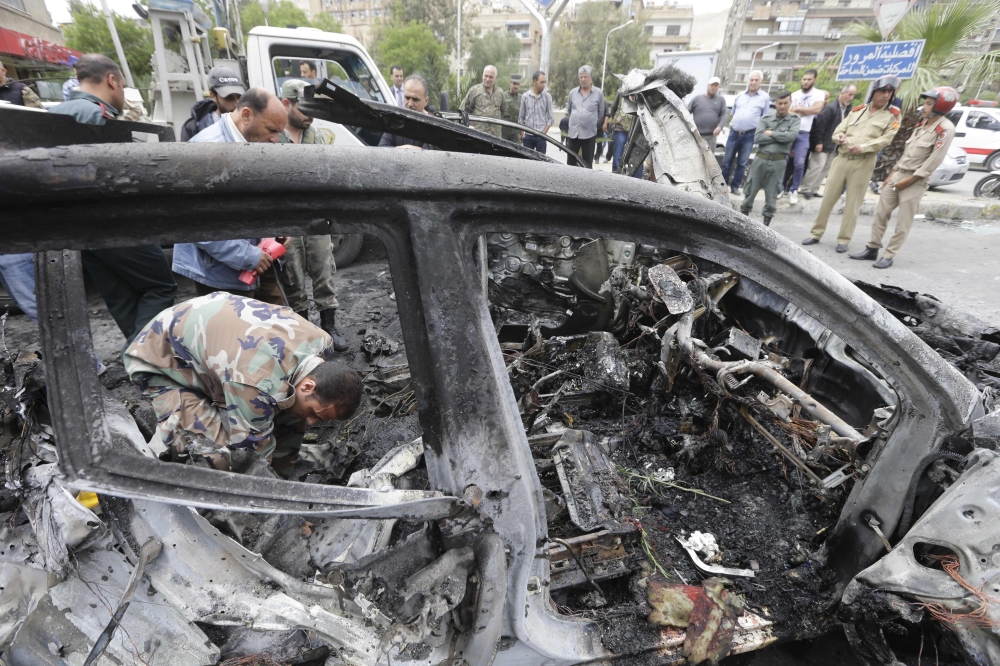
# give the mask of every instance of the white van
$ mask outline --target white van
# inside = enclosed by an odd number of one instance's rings
[[[956,133],[953,144],[966,150],[970,164],[983,165],[990,171],[1000,170],[1000,109],[994,108],[955,107],[946,117],[956,126]]]

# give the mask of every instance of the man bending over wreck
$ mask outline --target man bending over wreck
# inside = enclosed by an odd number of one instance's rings
[[[363,389],[358,375],[344,366],[323,360],[334,350],[331,335],[284,307],[273,306],[253,299],[220,291],[175,305],[161,312],[142,330],[123,355],[128,376],[151,398],[158,422],[154,440],[183,453],[185,431],[204,436],[220,448],[253,449],[263,458],[270,458],[274,471],[288,473],[295,462],[305,429],[316,422],[346,418],[358,407]],[[228,469],[224,455],[206,455],[218,469]]]

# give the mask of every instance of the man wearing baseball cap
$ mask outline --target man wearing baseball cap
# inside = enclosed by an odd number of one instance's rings
[[[221,66],[211,69],[209,76],[209,98],[198,101],[192,108],[191,117],[183,125],[181,131],[181,141],[187,141],[202,130],[218,122],[224,113],[231,113],[235,108],[245,89],[240,78],[236,72],[230,68]]]
[[[727,109],[724,97],[718,93],[721,81],[718,77],[711,77],[708,82],[706,94],[694,97],[689,104],[689,110],[693,116],[698,132],[708,145],[709,151],[714,154],[716,143],[716,138],[724,126],[727,118]]]
[[[321,328],[331,336],[335,351],[345,351],[349,345],[336,328],[335,313],[339,305],[335,293],[332,276],[336,270],[330,235],[319,235],[292,237],[286,244],[287,252],[284,259],[285,269],[285,293],[289,306],[304,319],[309,320],[309,301],[306,285],[306,275],[312,280],[313,301],[319,314]],[[312,126],[313,118],[306,115],[298,109],[298,102],[304,98],[304,91],[308,82],[296,79],[288,79],[281,86],[280,97],[287,114],[287,125],[279,136],[279,144],[333,144],[334,134],[326,129],[317,129]]]

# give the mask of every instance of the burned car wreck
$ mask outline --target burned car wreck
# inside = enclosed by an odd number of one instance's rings
[[[297,146],[150,143],[67,146],[0,153],[0,188],[11,205],[5,220],[9,252],[36,251],[42,346],[8,354],[4,370],[3,660],[9,664],[110,663],[395,663],[710,663],[773,643],[843,630],[863,662],[895,663],[899,636],[927,634],[935,649],[971,663],[999,663],[995,475],[997,331],[934,306],[925,296],[851,283],[784,238],[713,201],[711,164],[696,186],[667,186],[549,164],[508,154],[474,155],[475,130],[463,130],[464,152],[421,152]],[[332,432],[331,453],[283,480],[259,459],[237,474],[158,460],[149,449],[137,408],[114,398],[96,380],[79,249],[231,238],[249,224],[260,234],[366,233],[384,247],[389,285],[379,302],[397,310],[398,343],[375,318],[365,329],[371,392],[365,424],[412,420],[418,434],[369,452],[359,420]],[[643,73],[636,113],[650,117],[646,137],[687,113]],[[79,491],[97,492],[99,505],[84,507]]]

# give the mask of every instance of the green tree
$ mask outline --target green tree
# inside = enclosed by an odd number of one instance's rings
[[[882,180],[901,155],[919,117],[917,109],[921,93],[936,86],[961,82],[961,77],[976,74],[981,77],[983,70],[989,67],[989,55],[971,55],[960,51],[968,37],[982,30],[1000,10],[1000,0],[957,0],[951,3],[934,4],[910,11],[884,41],[914,40],[926,40],[918,66],[912,77],[901,86],[899,94],[903,101],[904,119],[893,141],[881,154],[873,176],[873,180]],[[872,42],[883,41],[880,31],[874,23],[856,23],[851,28],[852,32]]]
[[[503,89],[507,89],[510,75],[518,71],[518,61],[521,49],[521,40],[515,35],[509,32],[501,31],[492,31],[483,37],[472,42],[466,66],[468,77],[474,84],[481,81],[482,73],[486,66],[491,65],[495,66],[497,70],[497,85]]]
[[[70,5],[71,22],[63,27],[67,47],[86,53],[99,53],[105,55],[118,62],[118,58],[106,20],[102,12],[92,5],[81,0],[71,0]],[[113,13],[114,23],[133,77],[137,82],[148,77],[152,70],[151,59],[154,49],[151,29],[138,21]]]
[[[445,45],[445,54],[453,54],[456,46],[457,4],[456,0],[391,0],[387,4],[388,19],[377,23],[373,32],[373,44],[367,45],[371,54],[381,61],[379,54],[386,29],[403,27],[414,22],[427,26],[435,37]],[[471,19],[477,12],[476,3],[467,2],[463,3],[462,25],[462,36],[463,46],[473,42],[475,38],[475,29]]]
[[[651,64],[649,40],[643,29],[643,20],[641,15],[636,16],[634,23],[612,34],[608,46],[607,73],[608,83],[600,81],[603,62],[605,41],[609,31],[623,22],[621,12],[611,3],[587,2],[579,5],[575,18],[569,20],[554,33],[549,78],[549,90],[558,105],[565,104],[569,91],[578,85],[578,70],[583,64],[591,65],[594,71],[594,84],[602,88],[606,97],[612,100],[619,87],[619,81],[613,74],[625,74],[633,68],[649,68]]]
[[[306,13],[295,5],[289,0],[281,0],[274,3],[266,3],[267,10],[265,15],[264,6],[261,2],[249,2],[240,8],[240,19],[245,39],[253,27],[268,25],[274,27],[284,28],[289,26],[304,27],[313,27]]]
[[[427,80],[429,88],[428,92],[432,100],[436,100],[440,92],[448,83],[448,67],[445,44],[435,36],[428,25],[414,21],[406,25],[397,27],[389,27],[384,30],[379,50],[379,64],[387,81],[391,80],[390,67],[397,65],[402,67],[406,75],[419,74]]]
[[[341,23],[331,15],[329,13],[320,11],[320,13],[310,19],[311,27],[317,28],[327,32],[339,33],[343,33],[343,27]]]

